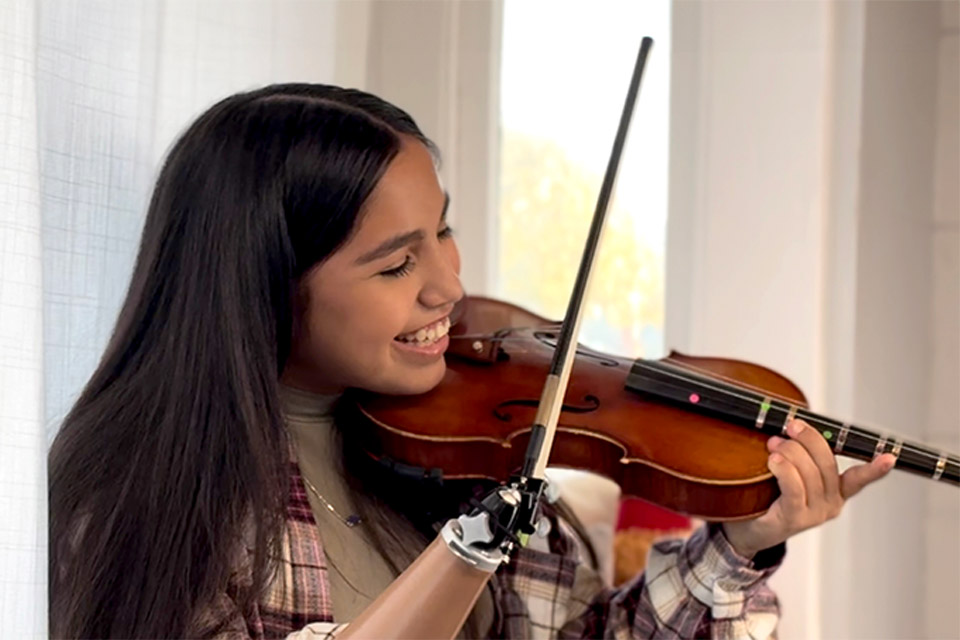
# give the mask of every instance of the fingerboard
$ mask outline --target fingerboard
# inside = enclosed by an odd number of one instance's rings
[[[835,454],[869,461],[882,453],[892,453],[896,458],[895,468],[925,476],[938,481],[960,486],[960,460],[957,456],[893,436],[889,436],[815,413],[799,406],[735,384],[692,371],[682,366],[661,361],[636,360],[633,365],[625,386],[628,391],[682,407],[688,410],[717,418],[771,435],[787,437],[786,426],[793,418],[800,418],[817,430],[831,446]]]

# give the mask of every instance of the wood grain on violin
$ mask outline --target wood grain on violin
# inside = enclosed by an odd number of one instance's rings
[[[960,487],[960,457],[894,437],[890,437],[809,411],[803,394],[792,382],[770,369],[747,362],[718,358],[697,358],[674,353],[661,360],[631,360],[578,347],[549,463],[593,471],[615,480],[624,491],[679,512],[711,520],[751,518],[763,513],[779,494],[776,480],[767,468],[766,440],[772,435],[786,436],[784,426],[796,416],[818,430],[837,454],[867,460],[886,452],[896,455],[898,468]],[[389,397],[363,393],[355,394],[370,455],[452,478],[505,478],[521,467],[544,378],[551,362],[558,324],[509,303],[471,296],[460,304],[451,330],[445,378],[435,389],[418,397]]]

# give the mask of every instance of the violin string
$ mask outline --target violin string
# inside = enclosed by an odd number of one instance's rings
[[[717,393],[744,401],[758,408],[762,406],[762,401],[737,393],[726,388],[712,385],[711,381],[721,382],[737,389],[757,393],[803,410],[804,408],[790,398],[694,366],[668,357],[657,363],[666,362],[678,369],[683,368],[695,373],[697,378],[688,378],[681,373],[661,372],[685,382],[701,384]],[[941,455],[909,442],[904,437],[902,443],[901,450],[910,452],[931,460],[938,460]],[[491,342],[503,342],[526,339],[522,336],[512,336],[491,337],[487,334],[463,334],[454,336],[450,339],[484,339]],[[878,443],[882,437],[889,439],[891,434],[886,436],[879,436],[868,430],[863,429],[851,424],[844,423],[851,433],[860,436],[872,444]],[[804,417],[805,421],[825,429],[836,429],[836,425],[826,422],[811,412],[810,416]],[[559,329],[561,325],[542,325],[535,327],[513,327],[514,331],[531,330],[544,330]],[[634,363],[643,368],[656,371],[657,369],[639,359]],[[948,455],[948,460],[954,463],[954,456]]]
[[[704,375],[723,382],[773,398],[792,405],[798,403],[793,399],[765,389],[703,369],[697,367],[672,358],[668,356],[658,361],[671,363],[681,368],[686,368],[692,372]],[[451,339],[457,338],[466,339],[485,339],[491,342],[503,342],[525,340],[526,336],[516,336],[492,337],[488,335],[476,334],[472,335],[451,336]],[[539,329],[549,329],[554,328],[551,324],[544,327],[535,327]],[[529,326],[528,328],[516,328],[520,331],[535,329]]]
[[[938,460],[941,454],[930,449],[910,442],[898,434],[888,433],[884,437],[851,424],[843,423],[848,428],[849,432],[860,436],[872,444],[876,444],[883,438],[889,439],[894,435],[902,441],[901,449],[934,460]],[[730,379],[669,358],[664,358],[669,362],[678,364],[682,367],[698,372],[698,378],[691,380],[680,375],[673,374],[673,376],[685,381],[706,384],[706,380],[712,380],[716,378],[725,378],[732,387],[742,387],[741,382]],[[721,393],[743,400],[758,407],[762,405],[762,401],[730,392],[721,387],[719,388],[710,386],[710,388]],[[803,417],[808,423],[812,423],[825,428],[835,429],[836,425],[825,421],[815,414],[806,410],[813,415]],[[950,462],[960,464],[960,459],[947,453],[947,458]],[[791,406],[797,406],[802,410],[795,402],[789,399],[781,400]],[[760,389],[760,393],[772,397],[776,395]],[[656,369],[643,362],[641,366],[648,369]]]
[[[678,374],[665,371],[660,372],[687,382],[695,382],[727,396],[737,398],[755,406],[761,406],[762,402],[750,397],[739,394],[711,385],[704,379],[690,379]],[[900,448],[933,460],[939,459],[939,455],[914,445],[905,440]],[[860,436],[872,444],[880,442],[881,438],[869,431],[847,424],[849,432]],[[803,416],[804,421],[824,428],[835,429],[836,425],[824,421],[814,414],[810,416]],[[656,370],[656,368],[642,363],[641,368]]]
[[[758,407],[762,406],[762,401],[730,391],[722,387],[718,387],[710,384],[707,377],[695,379],[687,378],[683,374],[660,370],[646,363],[638,362],[637,366],[673,377],[688,383],[692,382],[703,386],[718,393],[741,400]],[[910,442],[904,441],[901,449],[934,460],[940,459],[940,455],[914,445]],[[872,444],[879,442],[881,438],[870,432],[848,424],[849,431],[865,439]],[[825,428],[836,429],[835,425],[820,419],[815,414],[802,418],[807,422],[813,425]],[[948,456],[952,463],[954,456]]]
[[[701,376],[712,380],[721,381],[742,390],[751,391],[802,409],[800,405],[793,399],[782,395],[711,371],[705,370],[681,361],[667,357],[657,361],[659,363],[670,363],[679,368],[683,368]],[[525,336],[508,336],[491,338],[484,335],[477,335],[473,336],[459,336],[457,337],[485,338],[492,342],[504,342],[514,340],[525,340]],[[547,325],[543,327],[535,327],[541,329],[547,329],[558,328],[553,325]],[[729,393],[721,388],[714,388],[714,390],[724,393]],[[534,328],[517,328],[517,330],[528,330]],[[754,400],[740,396],[736,396],[740,399]],[[870,432],[864,430],[861,434],[869,434]]]
[[[670,363],[677,368],[686,369],[696,374],[699,378],[689,379],[677,374],[673,376],[687,382],[698,382],[707,386],[715,392],[745,401],[759,408],[763,402],[753,398],[734,393],[727,389],[706,384],[707,380],[723,382],[738,390],[750,391],[801,409],[806,409],[792,398],[710,371],[689,364],[672,358],[668,357],[656,361],[657,364]],[[874,442],[878,442],[879,438],[874,433],[852,425],[848,425],[850,433],[854,433]],[[490,338],[486,336],[475,336],[484,337],[493,342],[500,342],[526,339],[522,336],[509,336]],[[546,330],[559,328],[559,325],[544,325],[538,327],[518,328],[514,330],[535,329],[542,329]],[[815,422],[820,426],[832,428],[837,428],[827,422],[811,417],[810,422]],[[915,453],[927,453],[921,449],[915,449],[911,448]],[[643,368],[652,369],[647,364]],[[908,443],[903,443],[906,448]]]
[[[737,380],[667,357],[656,363],[670,362],[678,368],[685,368],[697,374],[698,378],[690,379],[678,374],[672,376],[687,382],[697,382],[706,386],[717,393],[745,401],[757,407],[761,406],[761,402],[753,398],[734,393],[725,388],[709,385],[707,381],[720,381],[738,389],[754,392],[780,401],[786,404],[803,409],[795,400]],[[456,337],[484,338],[491,342],[502,342],[527,339],[523,336],[505,336],[492,338],[487,335],[478,334],[469,336],[458,336]],[[848,424],[850,432],[864,437],[869,440],[879,441],[873,433]],[[517,327],[511,328],[517,331],[538,329],[545,330],[559,328],[559,325],[544,325],[536,327]],[[834,426],[820,420],[814,419],[810,421],[816,422],[821,426],[835,428]],[[652,369],[649,365],[643,363],[643,368]],[[916,452],[922,452],[919,448]]]
[[[751,391],[791,405],[800,406],[796,400],[787,396],[761,388],[746,382],[737,380],[724,375],[706,370],[685,362],[668,357],[666,357],[661,362],[669,363],[677,368],[685,369],[697,375],[726,383],[744,390]]]
[[[667,357],[657,361],[673,363],[679,368],[685,368],[704,377],[714,380],[725,382],[733,386],[767,396],[793,406],[798,404],[793,399],[722,375],[690,365],[681,361]],[[491,342],[505,342],[515,340],[525,340],[526,336],[517,336],[489,337],[489,335],[478,334],[472,335],[454,336],[460,338],[472,338],[477,339],[484,338]],[[518,331],[538,329],[550,329],[559,328],[559,325],[546,325],[535,327],[526,327],[512,328]],[[722,393],[728,393],[720,387],[713,389]],[[736,396],[740,399],[753,400],[740,396]]]

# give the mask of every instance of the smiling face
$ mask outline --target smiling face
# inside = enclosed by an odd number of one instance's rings
[[[301,284],[306,304],[299,318],[299,329],[294,336],[291,355],[280,379],[284,384],[318,393],[337,393],[349,387],[396,395],[424,393],[440,382],[446,369],[442,353],[447,344],[445,320],[464,293],[459,280],[460,258],[446,223],[447,197],[440,186],[432,156],[421,143],[404,136],[401,150],[389,165],[358,219],[358,226],[347,242],[320,265],[306,273]]]

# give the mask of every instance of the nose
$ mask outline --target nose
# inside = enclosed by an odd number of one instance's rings
[[[419,297],[421,304],[428,308],[433,309],[447,305],[452,306],[464,296],[464,291],[459,278],[460,261],[458,252],[455,245],[448,247],[435,247],[428,265],[428,269],[423,270],[426,275]]]

